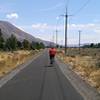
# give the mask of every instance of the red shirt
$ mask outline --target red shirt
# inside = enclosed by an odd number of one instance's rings
[[[49,51],[49,55],[51,55],[55,56],[56,54],[56,49],[54,48],[50,48]]]

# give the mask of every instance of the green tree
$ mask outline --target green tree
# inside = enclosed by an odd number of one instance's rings
[[[98,42],[97,47],[100,48],[100,43],[99,44]]]
[[[38,45],[40,45],[40,48],[44,49],[45,47],[45,46],[42,42]]]
[[[22,43],[23,44],[23,48],[26,49],[30,49],[31,46],[29,41],[25,39],[24,39]]]
[[[3,49],[4,47],[4,41],[5,43],[3,36],[2,35],[1,28],[0,31],[0,49]]]
[[[13,51],[17,49],[17,39],[16,38],[12,33],[11,37],[9,37],[6,41],[6,45],[7,49],[8,49],[13,52]]]
[[[2,36],[2,32],[0,28],[0,38]]]
[[[35,47],[35,48],[39,50],[41,48],[39,43],[37,41]]]
[[[91,43],[90,46],[92,48],[95,46],[94,43]]]
[[[36,42],[32,41],[31,45],[31,49],[34,50],[36,49]]]
[[[4,44],[5,42],[3,37],[0,37],[0,49],[3,49],[4,48]]]
[[[44,49],[45,47],[45,45],[41,42],[42,43],[36,42],[35,44],[35,48],[39,50],[40,49]]]
[[[5,43],[5,49],[10,51],[11,50],[10,43],[10,39],[8,38]]]
[[[59,48],[61,46],[57,44],[56,47],[57,48]]]
[[[22,49],[22,42],[18,41],[17,42],[18,49]]]

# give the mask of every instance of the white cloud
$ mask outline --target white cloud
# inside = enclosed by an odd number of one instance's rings
[[[87,24],[68,24],[68,31],[76,31],[80,30],[88,32],[91,31],[93,33],[94,31],[94,33],[99,31],[100,29],[100,24],[96,24],[91,23]],[[50,31],[48,32],[52,31],[55,31],[57,27],[57,29],[61,32],[64,31],[65,26],[63,25],[57,25],[59,26],[55,25],[52,25],[44,23],[36,23],[38,24],[33,24],[32,26],[33,30],[40,31],[44,32],[42,31],[46,32],[44,31]]]
[[[17,13],[11,13],[9,14],[8,15],[7,13],[6,18],[11,19],[18,19],[19,17]]]
[[[89,23],[90,24],[72,24],[68,25],[69,27],[69,29],[83,29],[81,30],[86,29],[84,30],[89,29],[93,29],[97,27],[97,25]]]
[[[78,44],[78,36],[79,38],[78,30],[79,30],[83,31],[81,33],[81,41],[82,45],[84,43],[96,42],[99,42],[100,41],[99,37],[100,39],[100,33],[99,35],[100,31],[100,24],[95,24],[90,23],[86,24],[69,24],[68,27],[68,44]],[[35,23],[37,24],[30,25],[26,26],[28,25],[25,26],[25,25],[22,27],[25,31],[29,30],[28,31],[32,30],[31,31],[30,33],[35,36],[42,39],[47,40],[51,40],[52,42],[52,38],[53,34],[57,33],[56,32],[56,26],[58,30],[58,41],[61,45],[62,42],[60,41],[64,41],[65,37],[64,39],[64,25],[58,25],[58,26],[50,24],[42,23]]]
[[[37,24],[33,24],[32,27],[33,29],[38,30],[47,30],[45,31],[49,30],[47,31],[52,30],[50,31],[56,30],[57,27],[59,30],[63,30],[64,28],[64,26],[62,25],[57,26],[55,25],[51,25],[44,23],[39,23]]]
[[[32,27],[34,29],[48,29],[48,25],[45,23],[41,24],[41,23],[37,24],[33,24]]]

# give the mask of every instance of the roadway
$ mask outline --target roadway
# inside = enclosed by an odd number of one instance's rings
[[[27,67],[22,70],[10,80],[0,88],[0,100],[83,100],[83,98],[78,92],[71,84],[61,71],[58,66],[56,62],[51,66],[49,64],[49,57],[47,51],[44,52],[44,53],[40,55],[37,59],[33,60]]]

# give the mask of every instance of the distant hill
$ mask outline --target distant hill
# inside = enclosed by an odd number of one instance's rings
[[[48,41],[46,41],[36,38],[33,36],[23,31],[10,23],[6,21],[0,21],[0,28],[3,34],[3,37],[6,39],[12,35],[10,34],[14,34],[19,41],[24,41],[22,40],[26,39],[31,42],[33,41],[36,42],[43,42],[46,46],[50,45],[50,42]]]

